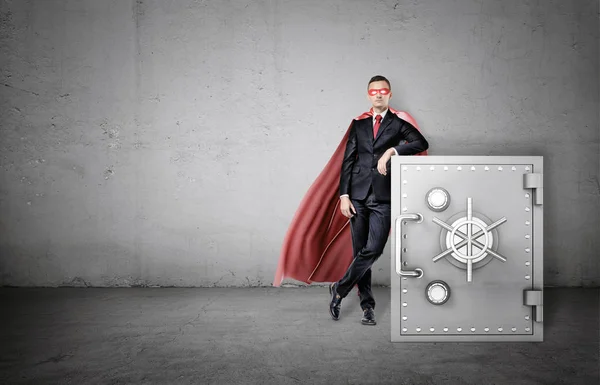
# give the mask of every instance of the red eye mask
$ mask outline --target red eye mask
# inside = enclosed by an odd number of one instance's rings
[[[378,93],[379,93],[382,95],[387,95],[390,93],[390,89],[388,88],[384,88],[380,89],[369,89],[368,92],[369,95],[374,96]]]

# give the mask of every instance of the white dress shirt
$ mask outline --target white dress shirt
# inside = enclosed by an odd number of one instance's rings
[[[375,125],[376,121],[376,117],[377,115],[381,115],[381,122],[384,119],[388,111],[388,109],[386,109],[386,110],[379,114],[374,114],[372,118],[373,126]]]

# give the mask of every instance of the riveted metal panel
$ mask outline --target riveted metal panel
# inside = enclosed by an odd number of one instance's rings
[[[542,191],[541,181],[542,157],[504,157],[398,156],[392,158],[392,341],[539,341],[543,339],[542,306],[525,302],[530,294],[543,289],[542,232]],[[535,177],[526,176],[535,173]]]

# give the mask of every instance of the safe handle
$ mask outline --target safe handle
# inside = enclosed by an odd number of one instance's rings
[[[415,221],[420,224],[423,220],[422,214],[417,213],[415,214],[403,214],[397,217],[395,221],[396,248],[395,252],[396,256],[396,272],[399,276],[408,277],[412,277],[421,278],[423,275],[423,270],[419,268],[412,270],[402,270],[403,265],[402,258],[402,221],[407,220],[411,221]]]

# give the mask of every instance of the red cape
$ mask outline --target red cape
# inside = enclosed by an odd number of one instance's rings
[[[325,167],[310,187],[301,202],[289,227],[284,240],[273,284],[277,288],[285,278],[290,278],[309,284],[313,282],[335,282],[342,278],[353,259],[353,253],[349,219],[342,215],[339,206],[339,185],[341,166],[351,125],[350,125],[336,150]],[[389,108],[390,111],[419,129],[415,121],[408,113]],[[354,119],[363,119],[373,115],[372,109]],[[415,155],[428,155],[426,151]]]

